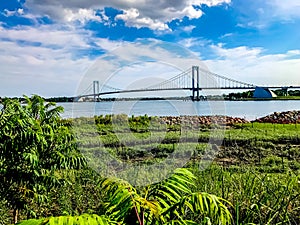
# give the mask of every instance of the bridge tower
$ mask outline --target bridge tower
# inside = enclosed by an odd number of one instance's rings
[[[200,99],[200,82],[199,67],[197,66],[192,66],[192,101],[199,101]],[[195,84],[196,81],[196,86]],[[196,96],[195,94],[196,91]]]
[[[99,81],[93,81],[93,90],[94,102],[99,101],[99,92],[100,94],[99,85]]]
[[[283,87],[281,88],[282,90],[283,96],[288,96],[288,87]]]

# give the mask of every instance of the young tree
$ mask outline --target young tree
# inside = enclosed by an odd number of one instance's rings
[[[100,184],[104,189],[107,194],[106,202],[104,205],[104,211],[111,219],[116,221],[120,224],[134,225],[159,224],[176,224],[180,225],[187,224],[232,224],[232,216],[226,205],[231,206],[229,202],[217,196],[203,192],[192,192],[195,182],[195,176],[188,169],[182,168],[175,170],[172,176],[156,184],[149,185],[139,189],[134,187],[125,181],[116,179],[108,178],[103,179]]]
[[[133,225],[157,225],[162,224],[177,225],[219,224],[221,225],[232,224],[232,217],[226,205],[232,205],[227,201],[214,195],[203,192],[192,192],[195,180],[195,176],[187,169],[182,168],[176,170],[172,176],[156,184],[148,185],[142,188],[136,188],[127,182],[123,180],[112,178],[103,178],[99,184],[105,193],[104,202],[101,215],[82,215],[85,219],[74,216],[62,216],[21,222],[20,225],[46,225],[50,224],[81,225],[89,224],[102,225],[106,224]]]
[[[2,108],[0,114],[0,193],[7,201],[13,209],[13,222],[17,223],[19,210],[26,209],[31,201],[41,202],[45,201],[46,195],[45,194],[48,189],[58,184],[62,181],[60,171],[68,169],[79,169],[85,165],[85,160],[77,150],[75,140],[69,123],[61,118],[59,114],[63,112],[63,107],[56,107],[54,103],[47,103],[39,96],[35,95],[30,98],[25,96],[25,101],[22,105],[18,100],[4,99],[2,102]]]

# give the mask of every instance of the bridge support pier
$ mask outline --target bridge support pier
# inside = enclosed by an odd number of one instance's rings
[[[283,96],[288,96],[288,87],[283,87],[281,88],[282,90]]]
[[[200,101],[200,82],[199,67],[197,66],[193,66],[192,69],[192,101]],[[196,81],[196,86],[195,84]],[[195,93],[196,91],[196,95]]]

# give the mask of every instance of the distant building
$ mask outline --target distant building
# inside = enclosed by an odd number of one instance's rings
[[[256,87],[253,95],[254,98],[270,98],[277,97],[277,95],[272,91],[267,88],[260,87]]]

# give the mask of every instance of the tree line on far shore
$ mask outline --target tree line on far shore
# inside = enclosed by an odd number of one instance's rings
[[[234,100],[245,99],[249,99],[253,98],[254,90],[248,90],[250,91],[240,92],[233,92],[228,94],[224,94],[221,96],[200,96],[204,99],[201,100],[207,100],[211,99],[212,100],[217,99]],[[278,97],[283,97],[287,96],[294,97],[300,97],[300,90],[290,90],[286,91],[282,89],[278,89],[273,91]],[[50,102],[74,102],[74,97],[61,96],[59,97],[53,97],[43,98],[45,101]],[[131,100],[125,98],[121,99],[113,98],[103,98],[105,99],[101,99],[101,101],[106,101],[125,100]],[[27,100],[23,97],[11,97],[8,99],[13,99],[22,102],[26,101]],[[180,99],[184,100],[188,100],[191,98],[187,97],[175,97],[171,98],[167,98],[170,100],[175,99],[177,100]],[[165,98],[158,98],[160,97],[155,98],[151,97],[152,98],[138,98],[141,100],[161,100]],[[2,102],[2,98],[0,96],[0,102]]]
[[[247,99],[249,99],[253,98],[254,92],[253,90],[249,90],[251,91],[242,92],[230,93],[226,95],[224,95],[224,99],[227,100]],[[287,96],[294,97],[300,97],[300,90],[290,90],[286,91],[282,89],[278,89],[273,91],[278,97],[283,97]]]

